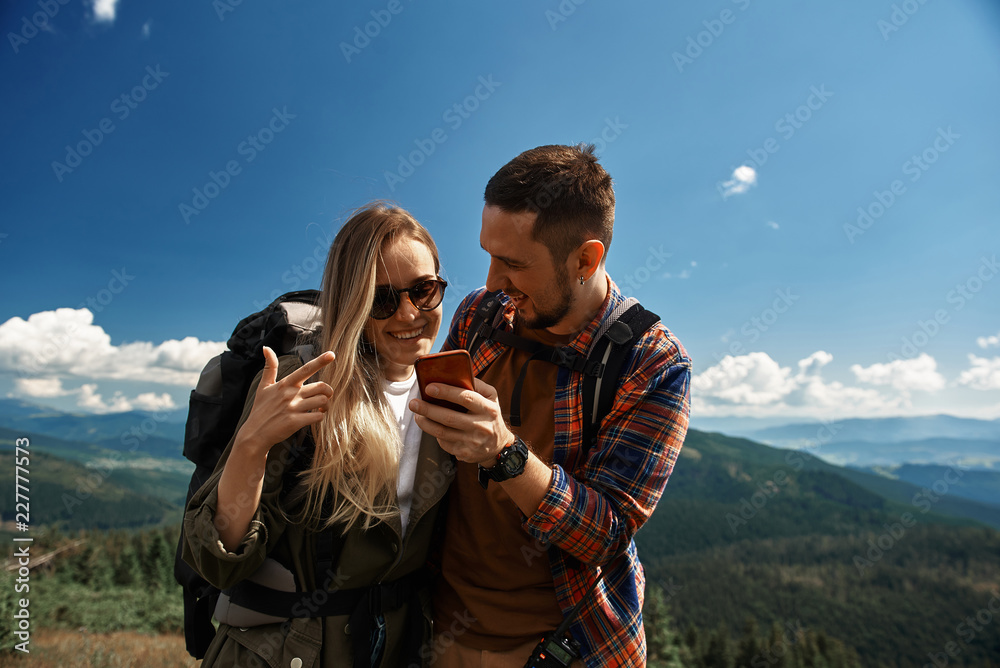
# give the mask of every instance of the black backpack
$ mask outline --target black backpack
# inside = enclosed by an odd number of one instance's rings
[[[264,365],[263,346],[269,346],[278,356],[293,352],[302,337],[315,332],[320,324],[318,302],[320,293],[314,289],[283,294],[264,309],[241,320],[228,341],[228,349],[208,362],[201,373],[196,389],[191,391],[183,454],[197,466],[190,481],[186,502],[207,481],[236,430],[253,380]],[[216,632],[211,620],[220,592],[213,587],[181,559],[181,546],[179,542],[175,558],[174,577],[183,588],[184,604],[184,625],[187,651],[195,658],[203,658]]]
[[[625,359],[637,341],[660,320],[658,315],[645,309],[633,298],[627,299],[612,312],[595,334],[592,345],[586,357],[567,347],[551,347],[534,340],[518,336],[497,327],[500,322],[501,303],[498,292],[487,292],[482,298],[469,328],[467,348],[472,355],[486,339],[533,353],[528,361],[546,361],[583,374],[583,405],[588,412],[583,423],[583,447],[585,451],[594,444],[603,418],[610,412],[615,394],[620,384]],[[520,394],[527,368],[527,361],[523,366],[513,389],[510,404],[510,421],[513,427],[520,424]]]
[[[191,395],[183,455],[195,464],[186,501],[209,479],[235,431],[254,378],[264,365],[263,346],[268,346],[279,356],[293,352],[320,327],[319,292],[313,289],[283,294],[264,309],[241,320],[227,343],[228,349],[207,363]],[[591,406],[590,419],[584,421],[584,448],[588,448],[595,439],[602,419],[610,410],[626,356],[639,338],[660,319],[633,300],[627,300],[598,331],[589,355],[585,358],[567,348],[552,348],[496,328],[501,306],[498,293],[487,293],[481,300],[470,327],[470,355],[485,339],[532,351],[532,359],[548,361],[584,374],[584,406]],[[211,620],[220,593],[182,560],[180,543],[175,556],[174,575],[183,588],[185,616],[184,625],[187,651],[195,658],[203,658],[216,633]],[[281,593],[256,587],[251,583],[232,595],[244,605],[279,617],[286,606]],[[339,554],[340,544],[329,530],[319,536],[316,574],[329,573]],[[520,380],[511,401],[513,425],[520,423]],[[401,599],[407,595],[411,583],[404,583],[390,594]],[[356,603],[352,598],[330,603],[353,610]],[[293,471],[302,468],[302,462],[292,465]]]

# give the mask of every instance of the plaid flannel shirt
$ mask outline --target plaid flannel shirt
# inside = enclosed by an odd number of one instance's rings
[[[641,612],[645,580],[632,537],[652,513],[666,485],[685,438],[689,418],[691,362],[679,341],[659,322],[638,341],[624,363],[621,385],[599,432],[596,445],[585,456],[581,447],[583,425],[582,374],[559,368],[554,406],[555,434],[552,482],[540,506],[521,526],[532,536],[550,545],[549,554],[557,599],[565,614],[592,589],[601,570],[612,566],[570,630],[581,645],[586,667],[646,666],[646,647]],[[585,356],[608,317],[625,306],[625,299],[610,278],[609,295],[599,315],[567,346]],[[482,287],[466,297],[456,312],[444,349],[467,348],[470,324],[486,289]],[[472,359],[477,377],[504,351],[504,345],[484,340]],[[502,294],[504,328],[514,330],[515,308]],[[614,557],[624,549],[625,557],[615,562]]]

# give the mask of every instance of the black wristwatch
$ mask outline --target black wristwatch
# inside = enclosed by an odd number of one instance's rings
[[[490,480],[497,482],[505,481],[521,475],[524,471],[528,456],[528,449],[525,443],[516,435],[514,442],[503,449],[497,456],[497,464],[488,469],[480,465],[478,471],[478,479],[482,487],[486,489]]]

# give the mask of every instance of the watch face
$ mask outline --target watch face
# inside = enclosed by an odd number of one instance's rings
[[[515,450],[508,453],[503,463],[505,470],[512,474],[518,473],[522,470],[526,463],[526,457],[520,452]]]

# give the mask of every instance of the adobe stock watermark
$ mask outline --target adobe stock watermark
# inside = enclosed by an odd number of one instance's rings
[[[914,331],[910,335],[901,337],[901,345],[898,352],[890,352],[887,356],[890,361],[915,358],[938,334],[943,326],[949,323],[953,312],[961,311],[1000,271],[996,253],[989,258],[982,256],[978,268],[964,281],[959,283],[945,295],[946,303],[953,305],[951,309],[940,308],[935,310],[931,317],[926,320],[918,320]]]
[[[623,294],[630,296],[634,294],[644,285],[651,280],[655,273],[662,269],[672,254],[664,251],[663,244],[656,246],[649,245],[645,260],[637,264],[632,271],[616,279]]]
[[[229,159],[218,173],[210,169],[208,179],[203,186],[192,188],[193,195],[191,203],[181,202],[178,206],[179,212],[185,224],[189,224],[192,217],[200,215],[231,183],[233,178],[242,173],[243,165],[238,159]],[[245,164],[252,163],[274,140],[276,136],[285,130],[296,115],[289,113],[286,105],[280,110],[276,107],[272,108],[272,116],[260,129],[249,135],[236,146],[235,150],[238,155],[243,157]]]
[[[671,577],[666,580],[659,579],[655,582],[661,589],[663,596],[663,603],[667,603],[674,598],[684,589],[683,585],[673,583],[675,578]]]
[[[717,18],[708,19],[701,22],[705,29],[692,36],[687,36],[687,43],[683,53],[675,50],[672,54],[672,59],[679,73],[683,73],[685,67],[692,64],[721,37],[727,27],[735,22],[738,15],[732,10],[727,8],[722,10]],[[732,0],[733,4],[737,5],[740,11],[745,11],[751,4],[752,0]]]
[[[334,238],[330,231],[315,223],[310,223],[307,229],[313,225],[320,227],[320,232],[316,239],[312,251],[281,273],[280,279],[283,287],[272,290],[270,297],[264,300],[254,300],[254,307],[261,310],[278,297],[286,292],[304,289],[304,283],[318,273],[322,273],[324,269],[328,252]]]
[[[417,168],[423,165],[439,146],[448,140],[449,136],[441,126],[430,131],[427,138],[416,138],[413,142],[416,148],[405,155],[399,153],[396,171],[384,170],[384,179],[391,192],[415,173]],[[480,108],[481,104],[490,98],[503,83],[494,81],[493,74],[478,77],[478,84],[471,94],[445,108],[441,115],[443,122],[453,131],[457,131],[472,114]]]
[[[36,3],[40,10],[32,14],[30,18],[26,15],[22,16],[20,29],[17,33],[9,32],[7,36],[14,53],[18,54],[21,47],[26,44],[41,31],[51,30],[48,21],[57,15],[61,7],[69,4],[70,0],[40,0]]]
[[[853,562],[860,576],[879,561],[903,539],[907,530],[917,524],[919,518],[908,512],[901,514],[897,522],[882,524],[885,531],[873,539],[868,539],[868,550],[863,554],[854,555]],[[911,498],[911,505],[919,510],[921,514],[925,514],[950,491],[953,486],[959,483],[967,468],[955,463],[942,476],[929,487],[924,487]]]
[[[75,507],[81,505],[96,492],[124,459],[123,452],[115,451],[99,462],[91,462],[86,465],[89,472],[87,476],[77,476],[74,494],[62,493],[63,508],[71,515],[75,512]],[[135,453],[140,444],[159,431],[159,425],[169,417],[164,413],[157,412],[148,416],[140,423],[121,434],[121,444],[128,446],[128,453]]]
[[[783,468],[774,472],[765,482],[757,484],[757,490],[748,498],[744,497],[739,500],[739,513],[726,512],[725,519],[733,534],[737,533],[739,528],[748,524],[766,506],[769,501],[780,493],[782,488],[789,483],[789,472]],[[805,467],[805,460],[801,453],[805,452],[812,455],[823,445],[829,442],[843,428],[835,421],[821,420],[815,437],[799,450],[788,451],[784,460],[796,473]]]
[[[344,41],[340,42],[339,47],[348,64],[352,63],[352,58],[358,55],[373,42],[392,21],[394,16],[401,14],[405,8],[401,0],[389,0],[385,8],[370,11],[373,20],[367,22],[363,25],[356,25],[353,32],[353,40],[349,43]]]
[[[968,645],[981,633],[989,627],[1000,614],[1000,590],[993,589],[991,598],[985,605],[974,614],[968,616],[955,627],[955,634],[959,640],[950,640],[946,642],[941,651],[928,653],[929,663],[924,664],[923,668],[946,668],[952,659],[957,659]]]
[[[536,195],[534,199],[526,198],[524,203],[527,208],[537,213],[551,206],[576,180],[573,175],[563,174],[560,178],[546,185],[541,192]],[[621,122],[620,117],[616,116],[613,121],[610,117],[605,117],[605,124],[600,133],[587,142],[580,142],[585,145],[592,144],[596,153],[602,154],[605,149],[619,138],[630,125]]]
[[[93,129],[84,128],[81,132],[83,138],[74,145],[65,145],[66,153],[63,162],[52,161],[51,166],[57,180],[61,183],[66,175],[71,173],[80,166],[85,158],[93,153],[97,146],[101,145],[107,136],[116,130],[116,126],[111,117],[104,117],[98,121]],[[147,99],[149,93],[159,87],[163,80],[169,76],[169,72],[163,72],[158,64],[154,67],[149,65],[145,69],[146,73],[142,80],[130,90],[113,99],[110,104],[110,110],[120,122],[126,120],[137,107],[141,103]]]
[[[67,330],[56,335],[51,336],[38,353],[30,360],[21,363],[17,371],[19,378],[28,378],[42,373],[48,366],[70,342],[80,327],[74,323]],[[136,276],[129,273],[124,265],[121,270],[111,270],[111,277],[105,286],[92,295],[87,296],[77,307],[78,309],[89,308],[93,312],[101,312],[113,302],[116,296],[120,294],[135,280]]]
[[[800,620],[788,621],[784,626],[781,638],[775,644],[771,645],[754,656],[750,661],[751,668],[764,668],[776,664],[785,664],[784,657],[799,640],[805,629]]]
[[[793,293],[791,288],[775,289],[775,297],[770,306],[766,307],[757,315],[751,317],[740,326],[739,332],[743,338],[732,341],[724,354],[712,353],[717,362],[721,362],[726,355],[741,356],[749,353],[744,344],[744,338],[749,345],[754,343],[778,321],[780,316],[788,312],[791,308],[801,297]],[[723,342],[728,342],[727,337]]]
[[[471,626],[478,621],[467,608],[462,614],[457,611],[452,612],[452,621],[446,625],[441,623],[441,629],[435,628],[434,636],[422,645],[419,651],[419,656],[423,661],[423,665],[433,666],[441,655],[472,627]],[[419,664],[410,664],[409,668],[420,668]]]
[[[873,226],[907,191],[907,187],[901,179],[891,181],[887,190],[883,191],[877,190],[873,192],[873,201],[857,209],[858,216],[854,224],[846,223],[843,228],[848,241],[853,245],[857,237],[861,236]],[[953,132],[950,125],[947,129],[937,128],[937,135],[930,145],[918,154],[915,154],[901,166],[902,173],[910,178],[911,183],[917,182],[955,143],[962,136]]]
[[[569,19],[586,0],[561,0],[555,11],[551,10],[546,10],[544,15],[552,31],[557,30],[560,25]]]
[[[732,533],[736,534],[739,528],[748,524],[767,504],[772,498],[780,493],[782,487],[786,486],[789,482],[788,472],[784,469],[779,469],[763,483],[757,483],[757,490],[748,498],[742,497],[739,502],[739,513],[727,512],[724,517]],[[801,470],[804,465],[804,461],[800,455],[793,451],[786,454],[785,461],[796,471]]]
[[[888,41],[892,33],[896,32],[914,16],[928,0],[905,0],[901,3],[892,5],[892,11],[887,19],[879,19],[876,24],[882,36],[884,41]]]
[[[242,4],[244,0],[213,0],[212,6],[215,11],[220,22],[224,21],[227,14],[234,12],[238,6]]]
[[[814,113],[820,110],[830,98],[834,96],[834,92],[828,91],[824,83],[817,87],[811,86],[807,97],[801,105],[779,117],[773,124],[774,130],[779,133],[782,139],[787,142],[813,117]],[[775,137],[770,137],[765,140],[760,148],[753,148],[745,150],[748,160],[742,164],[748,165],[757,170],[767,162],[770,156],[780,151],[781,145]],[[724,196],[726,189],[723,182],[718,182],[717,188]]]

